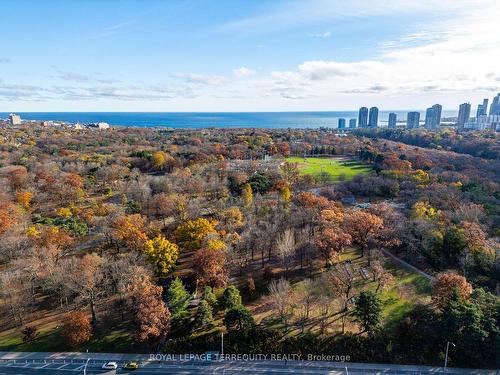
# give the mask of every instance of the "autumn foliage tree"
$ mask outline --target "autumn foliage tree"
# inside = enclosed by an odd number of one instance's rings
[[[441,309],[445,306],[452,295],[454,290],[457,291],[459,296],[465,300],[469,298],[472,292],[472,288],[471,284],[467,282],[466,278],[453,272],[443,272],[438,275],[434,283],[432,293],[432,298],[433,302],[437,307]]]
[[[243,185],[242,190],[242,196],[243,202],[246,207],[248,207],[252,204],[253,200],[253,193],[251,185],[248,183],[247,183]]]
[[[368,248],[370,239],[380,231],[383,227],[383,220],[379,217],[373,214],[361,210],[357,210],[349,213],[344,220],[344,226],[351,236],[353,243],[359,245],[362,251],[362,256],[364,256],[367,248]]]
[[[165,166],[167,159],[167,158],[166,154],[162,151],[157,151],[152,154],[151,161],[153,165],[156,169],[161,169]]]
[[[20,189],[26,182],[28,178],[28,176],[27,169],[23,166],[17,165],[9,168],[6,174],[7,174],[8,181],[10,186],[12,190],[16,191]]]
[[[340,254],[346,247],[350,245],[352,240],[351,235],[347,233],[342,229],[338,227],[331,227],[329,226],[320,231],[316,237],[315,244],[319,251],[325,261],[325,266],[328,267],[333,261],[337,260]]]
[[[71,259],[63,266],[67,270],[67,274],[62,280],[66,287],[78,296],[78,299],[85,304],[89,306],[92,318],[92,323],[97,322],[96,311],[96,304],[99,298],[104,294],[104,290],[103,286],[104,276],[102,268],[101,268],[103,260],[99,255],[95,253],[87,254],[78,259]]]
[[[160,234],[154,238],[145,242],[144,251],[151,263],[155,265],[156,269],[159,274],[166,274],[170,272],[175,265],[176,262],[179,255],[179,249],[177,245],[167,240],[164,236]]]
[[[217,222],[213,220],[209,220],[204,218],[199,218],[195,220],[188,220],[177,227],[175,234],[176,243],[184,250],[189,251],[197,250],[201,248],[208,235],[218,233],[216,228]]]
[[[144,230],[146,227],[146,220],[141,214],[133,214],[131,215],[127,215],[121,216],[114,220],[111,226],[112,227],[112,231],[111,235],[114,241],[118,244],[132,250],[142,250],[148,238],[147,234]]]
[[[168,334],[170,327],[170,319],[171,315],[169,310],[165,304],[162,297],[162,288],[154,284],[148,276],[144,276],[139,282],[134,285],[132,291],[134,302],[135,320],[137,327],[137,332],[136,337],[139,342],[147,343],[153,346],[157,346]]]
[[[205,248],[197,251],[193,259],[193,265],[198,282],[202,286],[208,285],[214,287],[224,287],[229,280],[229,271],[226,265],[227,262],[225,250],[210,248]]]
[[[23,208],[28,209],[30,208],[30,205],[33,198],[33,193],[29,191],[21,191],[16,193],[16,200]]]
[[[7,197],[0,193],[0,235],[1,235],[8,231],[11,227],[15,225],[19,217],[18,212],[20,209],[10,202]]]
[[[33,265],[38,267],[40,272],[40,276],[46,276],[51,275],[55,272],[55,268],[58,263],[67,253],[74,243],[74,238],[64,229],[54,226],[36,226],[28,229],[28,237],[32,245],[31,254],[30,258]]]
[[[81,311],[74,311],[69,314],[66,318],[64,323],[62,332],[67,341],[68,345],[72,347],[75,347],[82,344],[87,342],[91,339],[92,335],[92,326],[89,319],[85,313]]]

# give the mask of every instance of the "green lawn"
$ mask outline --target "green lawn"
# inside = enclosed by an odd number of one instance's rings
[[[142,345],[136,344],[129,332],[121,331],[115,331],[109,332],[104,335],[96,335],[87,343],[74,348],[69,347],[62,336],[59,328],[45,328],[40,330],[38,338],[31,343],[24,343],[22,340],[22,333],[18,330],[12,330],[7,334],[3,332],[0,336],[0,351],[25,351],[36,352],[45,351],[49,352],[65,351],[69,350],[81,352],[88,350],[94,352],[132,352],[130,353],[144,352],[146,348]]]
[[[373,170],[370,166],[354,160],[347,160],[331,157],[309,157],[304,159],[303,157],[289,157],[286,161],[293,163],[297,163],[301,174],[309,174],[318,177],[324,172],[330,181],[348,180],[353,178],[356,175],[369,173]]]
[[[390,329],[394,328],[413,308],[418,303],[426,303],[430,302],[431,283],[428,279],[410,269],[402,266],[390,258],[381,256],[383,262],[387,271],[391,273],[394,279],[387,289],[378,292],[383,307],[382,316],[382,324]],[[341,254],[340,261],[350,261],[355,271],[362,267],[369,271],[368,261],[367,257],[362,257],[359,249],[349,248]],[[256,314],[258,320],[270,327],[285,327],[273,311],[263,311]],[[356,271],[357,278],[355,282],[355,295],[364,290],[376,290],[377,284],[371,277],[367,280],[362,279]],[[331,316],[329,328],[331,333],[337,332],[341,330],[340,314],[336,313]],[[311,323],[307,325],[307,330],[317,331],[320,327],[315,324],[319,306],[315,305],[311,314]],[[359,328],[352,320],[351,316],[346,319],[346,330],[355,333],[359,332]],[[301,328],[292,323],[298,316],[294,316],[291,320],[292,324],[288,334],[292,336],[300,334]],[[338,299],[332,297],[331,301],[332,311],[340,311],[341,305]],[[302,280],[293,284],[294,289],[298,288]]]

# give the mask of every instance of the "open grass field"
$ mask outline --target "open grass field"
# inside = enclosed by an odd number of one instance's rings
[[[301,174],[308,174],[319,178],[323,174],[328,177],[328,180],[334,182],[341,180],[347,180],[351,179],[357,175],[370,173],[373,169],[371,167],[358,161],[339,157],[310,157],[306,158],[300,157],[289,157],[286,161],[293,163],[297,163]]]

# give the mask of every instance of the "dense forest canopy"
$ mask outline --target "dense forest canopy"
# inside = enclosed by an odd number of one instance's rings
[[[228,334],[228,352],[349,353],[353,361],[440,364],[447,340],[458,344],[449,359],[454,366],[493,367],[498,355],[500,319],[500,261],[499,257],[500,191],[499,136],[489,133],[456,133],[452,128],[437,132],[388,130],[357,131],[341,137],[331,130],[214,129],[184,130],[120,128],[101,130],[30,126],[0,128],[0,350],[96,350],[138,352],[155,349],[171,352],[212,350],[221,331]],[[347,173],[331,174],[340,165]]]

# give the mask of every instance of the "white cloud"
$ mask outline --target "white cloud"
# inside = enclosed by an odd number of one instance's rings
[[[181,73],[176,75],[176,77],[184,79],[185,81],[189,83],[205,85],[212,86],[218,86],[223,85],[226,81],[224,77],[219,75],[206,75],[194,73]]]
[[[329,31],[325,31],[327,32],[317,33],[308,33],[307,36],[314,38],[319,38],[323,39],[331,37],[332,33]]]
[[[305,61],[294,70],[272,72],[272,85],[282,85],[286,82],[295,88],[300,86],[304,95],[312,94],[333,100],[341,95],[376,96],[377,100],[385,98],[395,98],[408,101],[414,94],[421,101],[431,94],[434,98],[439,96],[445,101],[457,100],[457,96],[470,97],[476,95],[483,95],[500,90],[500,82],[496,73],[500,59],[500,34],[497,30],[497,16],[500,12],[500,1],[480,1],[480,4],[466,11],[455,13],[453,17],[444,17],[434,22],[421,25],[420,29],[402,37],[398,40],[384,43],[377,57],[367,60],[346,62],[317,60]]]
[[[250,76],[254,74],[255,72],[252,70],[243,66],[239,68],[233,70],[233,75],[238,78],[242,78]]]
[[[345,77],[362,76],[368,73],[382,73],[386,68],[382,62],[376,61],[364,61],[349,63],[333,61],[306,61],[298,67],[299,72],[306,77],[312,80],[322,80],[337,77]]]

